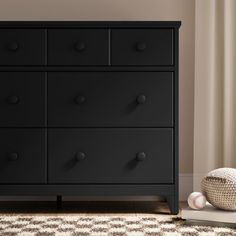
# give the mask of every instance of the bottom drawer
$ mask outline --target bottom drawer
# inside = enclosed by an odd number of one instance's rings
[[[49,133],[48,140],[49,144],[48,157],[48,171],[49,183],[111,183],[134,183],[138,184],[151,183],[173,183],[173,132],[171,128],[169,129],[49,129]]]
[[[0,183],[45,183],[46,179],[46,175],[45,162],[46,159],[45,154],[45,131],[42,129],[12,129],[4,128],[0,130]]]

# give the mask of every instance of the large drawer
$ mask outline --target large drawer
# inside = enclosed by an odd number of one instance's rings
[[[0,65],[43,65],[46,63],[45,58],[45,33],[43,29],[0,29]]]
[[[0,72],[0,78],[1,82],[0,91],[0,108],[1,112],[0,119],[0,127],[38,127],[45,126],[45,78],[44,73],[38,72]]]
[[[46,164],[45,137],[45,133],[44,129],[12,129],[2,128],[0,131],[0,183],[45,183],[46,179]]]
[[[108,65],[109,51],[108,30],[104,29],[49,29],[48,32],[48,61],[49,65]]]
[[[173,126],[173,72],[63,72],[51,72],[48,77],[48,125],[51,127],[139,127],[169,127]]]
[[[173,65],[173,55],[174,51],[173,44],[173,29],[113,29],[112,32],[112,65],[128,65],[132,66],[139,65],[147,66],[168,65]]]
[[[173,183],[173,134],[172,129],[146,129],[141,129],[49,129],[48,142],[49,142],[48,159],[48,173],[49,183],[96,183],[100,184],[105,183],[125,183],[129,184],[134,183],[138,184],[151,183]]]

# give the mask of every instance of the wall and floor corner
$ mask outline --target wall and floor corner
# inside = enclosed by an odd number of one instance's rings
[[[180,114],[179,118],[180,122],[180,144],[179,148],[180,166],[180,200],[184,200],[192,189],[193,137],[193,108],[194,86],[194,66],[195,12],[195,0],[149,0],[145,1],[139,0],[132,0],[128,1],[122,0],[118,1],[112,0],[102,0],[98,1],[92,0],[66,0],[44,0],[40,1],[24,0],[15,0],[9,1],[5,0],[1,0],[0,5],[0,20],[148,20],[168,20],[179,20],[183,22],[180,31],[180,68],[179,72],[180,84],[179,92],[180,96]],[[2,200],[6,199],[5,196]]]

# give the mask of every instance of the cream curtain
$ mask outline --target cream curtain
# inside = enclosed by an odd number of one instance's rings
[[[200,183],[205,174],[211,170],[221,167],[231,167],[236,168],[236,0],[196,0],[196,23],[195,61],[195,67],[194,122],[194,191],[200,190]]]

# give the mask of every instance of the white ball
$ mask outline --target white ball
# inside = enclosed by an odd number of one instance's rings
[[[206,197],[200,192],[194,192],[190,194],[188,198],[188,203],[189,207],[196,210],[204,208],[206,204]]]

